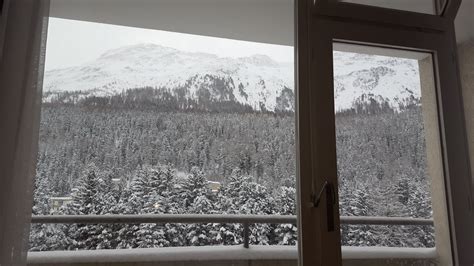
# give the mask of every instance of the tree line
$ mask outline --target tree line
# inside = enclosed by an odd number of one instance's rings
[[[51,104],[42,108],[34,214],[51,214],[49,196],[73,196],[73,202],[59,211],[63,214],[94,214],[189,213],[281,214],[295,214],[295,161],[295,119],[292,115],[263,112],[233,113],[166,111],[138,107],[120,108],[63,104]],[[341,215],[366,216],[398,216],[428,218],[432,217],[429,177],[426,170],[426,154],[421,107],[414,105],[398,111],[381,108],[362,108],[336,114],[336,125],[340,210]],[[161,225],[33,225],[30,242],[31,250],[85,249],[236,244],[242,243],[242,227],[238,225],[195,224],[191,225],[168,224]],[[423,226],[364,226],[342,225],[342,245],[361,246],[378,245],[428,247],[434,246],[434,228]],[[295,244],[297,233],[295,225],[253,225],[251,240],[253,244]],[[222,186],[218,193],[211,193],[207,181],[220,181]],[[112,180],[120,180],[119,187]]]

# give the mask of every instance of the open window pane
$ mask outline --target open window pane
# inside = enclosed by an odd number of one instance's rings
[[[437,236],[446,236],[447,224],[444,190],[443,162],[441,155],[436,94],[431,55],[406,51],[336,43],[334,47],[334,89],[336,120],[337,158],[341,223],[341,233],[342,245],[352,247],[379,246],[392,248],[431,248],[441,243],[449,246],[449,241]]]

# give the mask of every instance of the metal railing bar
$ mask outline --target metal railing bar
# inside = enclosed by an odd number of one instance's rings
[[[249,248],[249,244],[250,230],[249,225],[248,223],[244,223],[243,226],[243,242],[244,248]]]
[[[220,214],[148,214],[126,215],[117,215],[36,215],[31,217],[31,223],[40,224],[71,224],[75,223],[86,224],[128,224],[151,223],[226,223],[230,224],[234,223],[245,224],[296,224],[297,220],[296,215],[242,215]],[[341,224],[352,225],[433,225],[433,219],[401,217],[378,217],[356,216],[341,216],[340,219]]]
[[[434,225],[433,219],[418,218],[404,217],[380,217],[372,216],[374,217],[362,216],[344,216],[340,218],[341,220],[341,224],[354,225],[425,225],[430,226]]]
[[[143,214],[138,215],[56,215],[34,216],[32,218],[31,223],[89,223],[96,224],[103,223],[116,224],[158,223],[230,223],[228,224],[236,223],[240,224],[247,223],[264,223],[287,224],[296,223],[296,216],[266,215],[236,215],[214,214]]]

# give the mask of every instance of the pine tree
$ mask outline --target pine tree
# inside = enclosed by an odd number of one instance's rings
[[[119,209],[117,205],[119,201],[119,196],[120,192],[118,187],[112,182],[112,178],[111,173],[102,173],[98,181],[99,191],[98,195],[98,199],[101,201],[100,212],[101,215],[114,214],[120,214]],[[99,243],[96,249],[116,249],[120,241],[119,240],[119,232],[123,225],[119,224],[98,224],[97,227],[100,234],[98,237]]]
[[[224,189],[221,199],[224,201],[220,203],[221,207],[229,213],[236,214],[272,214],[273,210],[271,203],[273,199],[265,187],[255,182],[251,181],[251,177],[242,174],[241,170],[237,169],[233,171],[233,172],[227,185]],[[251,232],[250,237],[250,242],[253,244],[268,244],[271,242],[272,230],[271,226],[267,224],[258,224],[250,227]],[[243,229],[238,225],[229,225],[229,231],[230,230],[241,235]],[[230,235],[224,230],[219,230],[221,238],[226,235]]]
[[[343,245],[354,246],[370,246],[376,244],[376,236],[372,230],[370,226],[362,225],[343,225],[342,228],[341,240]],[[368,216],[372,215],[370,207],[371,205],[369,201],[369,195],[366,187],[362,185],[362,188],[355,188],[354,193],[348,197],[346,209],[343,213],[350,216]]]
[[[69,237],[66,233],[67,231],[67,227],[63,225],[59,224],[33,224],[31,227],[31,231],[29,241],[29,251],[42,251],[61,250],[65,250],[69,245]]]
[[[51,192],[49,190],[48,182],[47,178],[43,172],[38,172],[35,179],[34,186],[33,203],[32,214],[35,215],[45,215],[49,213],[49,197],[51,196]]]
[[[169,171],[163,167],[156,169],[151,168],[146,170],[145,174],[147,178],[148,183],[146,188],[147,194],[142,195],[145,201],[140,213],[157,214],[166,213],[169,203],[170,197],[172,193],[170,185],[173,183],[172,175],[169,175]],[[138,247],[142,248],[145,247],[163,247],[170,246],[170,243],[166,237],[166,226],[159,224],[141,224],[136,234],[138,243]]]
[[[109,209],[114,203],[110,201],[111,197],[107,195],[109,191],[105,190],[104,178],[95,165],[91,164],[85,171],[76,188],[78,190],[73,195],[73,200],[68,210],[70,214],[81,215],[94,215],[107,214]],[[104,243],[102,243],[104,239],[115,237],[113,236],[105,237],[101,235],[107,225],[75,224],[69,228],[69,233],[72,239],[72,244],[71,249],[95,249],[103,247]],[[104,247],[110,247],[106,242]]]
[[[278,191],[275,201],[276,201],[275,208],[279,215],[296,215],[296,191],[295,187],[290,187],[282,186]],[[276,237],[276,244],[283,245],[297,245],[297,228],[295,224],[281,224],[276,227],[275,231]]]
[[[202,171],[195,167],[193,167],[190,174],[182,185],[181,197],[183,201],[183,206],[187,211],[187,213],[202,214],[208,214],[213,212],[214,208],[214,196],[208,185],[208,183]],[[215,230],[212,224],[190,224],[186,226],[186,234],[188,242],[188,245],[199,246],[212,244],[215,240],[212,234]]]
[[[128,249],[137,247],[135,233],[138,229],[138,225],[132,224],[124,224],[118,229],[117,234],[117,248],[124,248]],[[116,212],[120,214],[138,214],[137,210],[133,209],[135,205],[130,201],[132,193],[129,185],[125,184],[121,191],[116,209]]]
[[[64,250],[68,244],[68,239],[65,233],[66,226],[61,224],[56,225],[54,224],[32,224],[30,230],[29,246],[31,251]],[[32,213],[34,215],[48,215],[50,211],[48,202],[50,194],[49,188],[46,176],[40,170],[36,176],[34,186],[33,204]]]
[[[410,193],[409,178],[405,175],[402,174],[402,176],[398,177],[397,191],[396,192],[398,197],[398,201],[405,206],[407,206],[410,198]]]

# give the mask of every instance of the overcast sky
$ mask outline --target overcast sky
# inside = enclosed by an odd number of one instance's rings
[[[216,54],[223,57],[237,57],[250,56],[256,54],[265,54],[277,61],[284,62],[293,62],[293,47],[234,40],[162,31],[95,23],[61,19],[55,18],[50,18],[49,22],[46,57],[46,70],[78,65],[93,60],[99,56],[105,51],[128,45],[143,43],[152,43],[170,47],[180,50],[194,52],[204,52]]]

